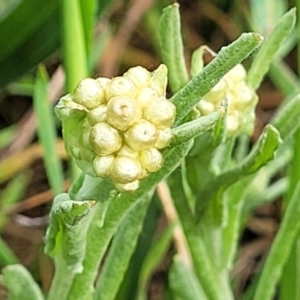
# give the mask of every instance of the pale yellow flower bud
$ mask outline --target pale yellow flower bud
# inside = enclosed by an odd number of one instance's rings
[[[122,139],[120,133],[114,128],[110,125],[106,123],[102,122],[101,122],[94,125],[91,130],[90,137],[90,142],[95,152],[99,155],[106,155],[111,154],[117,151],[121,148],[122,144]]]
[[[126,73],[123,74],[123,76],[129,79],[138,87],[146,86],[150,84],[149,83],[151,78],[151,73],[147,70],[144,68],[140,66],[136,66],[138,67],[133,67],[129,69]]]
[[[196,108],[200,111],[201,115],[207,115],[217,110],[216,109],[216,108],[214,104],[208,101],[207,101],[203,98],[196,106]]]
[[[125,144],[122,147],[117,153],[118,156],[126,156],[134,158],[137,158],[138,156],[138,152],[133,150],[132,148]]]
[[[229,71],[225,76],[230,78],[234,83],[237,83],[245,80],[246,76],[246,71],[244,67],[240,64],[238,64]]]
[[[89,112],[87,115],[87,117],[89,124],[93,126],[94,125],[97,123],[101,122],[105,122],[107,119],[107,105],[102,104],[98,106],[89,111]]]
[[[163,163],[163,157],[160,151],[153,147],[148,149],[147,149],[140,152],[140,161],[143,168],[150,172],[154,172],[158,171],[161,167]]]
[[[146,149],[150,147],[154,146],[157,140],[158,134],[156,127],[151,123],[145,120],[142,119],[127,130],[124,134],[125,142],[134,150],[138,151]]]
[[[101,86],[105,89],[107,85],[111,80],[111,79],[104,77],[98,77],[96,80],[97,82],[101,84]]]
[[[93,160],[93,168],[96,174],[101,177],[105,177],[109,176],[110,170],[115,158],[114,155],[107,155],[105,156],[96,156]]]
[[[126,130],[140,119],[141,119],[142,113],[141,107],[138,102],[134,99],[127,97],[122,96],[118,96],[110,99],[107,106],[107,122],[115,128],[123,131]]]
[[[171,141],[173,136],[171,128],[167,128],[159,130],[158,131],[158,137],[156,142],[154,146],[158,149],[162,149],[166,147],[170,144]]]
[[[111,167],[110,171],[110,175],[114,182],[126,184],[124,183],[130,183],[137,180],[139,177],[141,173],[141,165],[139,161],[137,159],[126,156],[117,156],[114,161]]]
[[[137,94],[136,99],[140,104],[142,107],[146,106],[147,103],[151,100],[159,97],[158,92],[155,90],[149,87],[143,87],[141,88],[140,88]]]
[[[112,79],[111,80],[106,86],[106,91],[107,101],[108,101],[112,98],[118,96],[127,96],[132,97],[134,98],[136,94],[136,87],[134,83],[130,80],[124,77],[119,76]]]
[[[157,98],[150,100],[144,108],[143,113],[144,118],[152,123],[159,129],[163,129],[169,127],[173,125],[175,118],[176,110],[175,106],[172,102],[168,100],[163,97],[159,97],[161,98]]]
[[[90,78],[86,78],[79,82],[77,86],[74,91],[73,97],[74,101],[84,106],[89,109],[91,109],[105,102],[105,91],[101,84],[98,83],[97,80]]]

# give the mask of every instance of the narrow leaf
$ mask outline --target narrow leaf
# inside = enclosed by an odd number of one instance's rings
[[[280,46],[290,34],[295,25],[296,19],[296,12],[295,8],[293,8],[283,16],[266,41],[262,46],[258,52],[254,60],[248,73],[247,80],[250,85],[255,89],[258,88],[264,76],[268,71],[273,58],[275,54]]]
[[[223,47],[216,57],[184,87],[175,94],[171,99],[177,108],[177,112],[175,126],[180,124],[182,120],[192,109],[201,98],[212,89],[227,72],[243,60],[261,44],[262,38],[258,33],[243,33],[239,38],[227,47]]]
[[[171,147],[177,145],[178,145],[196,137],[202,134],[213,127],[224,114],[224,108],[220,107],[218,111],[213,113],[206,116],[200,117],[192,121],[183,124],[173,129],[173,139],[171,145]]]
[[[116,296],[125,274],[132,255],[135,249],[139,235],[143,225],[143,221],[149,204],[151,199],[152,193],[147,194],[141,199],[130,209],[121,223],[114,238],[107,257],[106,258],[101,274],[97,283],[94,298],[96,300],[112,300],[116,299]]]
[[[300,208],[300,183],[298,183],[293,195],[290,201],[284,214],[284,217],[281,223],[281,225],[269,253],[259,281],[258,286],[253,299],[256,300],[264,299],[265,300],[272,300],[275,293],[276,286],[279,280],[284,266],[288,258],[290,252],[292,248],[294,240],[299,232],[300,224],[299,220]]]
[[[45,68],[41,65],[38,70],[36,81],[34,85],[33,102],[34,100],[34,108],[37,115],[38,127],[38,135],[44,151],[44,160],[46,168],[47,176],[51,187],[55,194],[62,192],[63,188],[63,182],[64,182],[62,165],[56,148],[56,133],[55,122],[53,112],[53,108],[50,103],[48,99],[48,77]]]
[[[205,294],[197,278],[191,269],[187,267],[182,259],[178,256],[176,256],[170,270],[169,276],[169,280],[172,294],[172,299],[177,300],[193,300],[198,299],[204,300],[208,299]]]
[[[173,93],[174,93],[181,89],[189,80],[184,56],[184,52],[181,34],[181,29],[179,9],[179,3],[174,3],[164,9],[159,23],[160,43],[161,51],[163,62],[167,65],[169,73],[169,80],[171,89]]]
[[[282,139],[286,139],[295,133],[295,131],[299,128],[300,124],[299,120],[300,108],[300,95],[298,94],[293,98],[289,100],[286,104],[280,107],[279,108],[276,114],[272,119],[270,123],[275,127],[276,127],[279,132]]]
[[[3,276],[2,280],[4,284],[8,290],[9,294],[9,300],[43,300],[44,298],[42,293],[40,289],[33,279],[30,273],[21,265],[12,265],[4,268],[2,272]]]

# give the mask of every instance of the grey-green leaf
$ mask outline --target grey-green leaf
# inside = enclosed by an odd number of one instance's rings
[[[197,299],[206,300],[207,298],[197,278],[191,269],[187,267],[183,260],[178,256],[176,256],[170,270],[169,276],[169,280],[172,294],[172,299],[177,300],[193,300]]]
[[[185,62],[183,44],[182,40],[180,19],[179,8],[179,3],[175,3],[170,5],[164,9],[159,22],[160,43],[161,51],[163,62],[167,65],[169,73],[169,80],[171,89],[173,93],[177,92],[179,90],[187,83],[189,79]]]
[[[264,76],[269,69],[271,63],[275,54],[280,47],[280,46],[290,34],[295,25],[296,19],[296,12],[295,8],[293,8],[283,16],[266,41],[259,50],[254,60],[248,73],[247,80],[250,85],[255,89],[258,88]]]
[[[9,296],[8,300],[44,300],[44,297],[38,285],[34,280],[29,272],[21,265],[11,265],[4,268],[2,272],[2,280],[5,286],[8,290]]]
[[[45,252],[54,258],[58,256],[63,257],[70,271],[77,273],[82,271],[82,262],[85,251],[85,244],[87,227],[90,220],[89,216],[96,201],[76,201],[70,200],[69,195],[65,193],[58,195],[54,200],[50,215],[51,219],[51,222],[46,234],[46,241]]]

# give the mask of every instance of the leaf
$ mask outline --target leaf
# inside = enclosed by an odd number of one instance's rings
[[[253,173],[268,162],[273,159],[275,150],[278,148],[281,143],[281,140],[278,131],[271,125],[267,125],[259,139],[248,156],[234,167],[225,171],[225,172],[220,174],[213,180],[211,180],[210,184],[205,186],[197,196],[196,212],[199,219],[202,214],[203,210],[207,203],[212,201],[220,196],[225,189],[233,183],[247,175]]]
[[[262,38],[258,33],[243,33],[238,39],[228,46],[222,48],[216,57],[199,73],[189,81],[189,83],[176,93],[171,99],[178,109],[174,126],[179,125],[183,119],[192,109],[206,93],[210,91],[227,72],[243,60],[261,44]]]
[[[286,39],[290,34],[295,25],[296,19],[296,12],[295,8],[293,8],[283,16],[266,41],[261,47],[258,52],[252,64],[247,76],[247,82],[256,90],[259,86],[264,76],[268,71],[271,63],[275,54],[280,46]]]
[[[169,281],[171,289],[172,295],[172,299],[177,300],[193,300],[198,299],[204,300],[208,299],[205,294],[197,278],[191,269],[187,267],[182,259],[178,256],[176,256],[170,270],[169,275]]]
[[[170,146],[172,147],[176,145],[178,145],[196,137],[202,134],[213,127],[224,114],[224,109],[223,107],[219,107],[218,111],[210,114],[206,116],[200,117],[192,121],[183,124],[179,126],[174,128],[172,131],[173,135],[173,139],[171,144]]]
[[[62,192],[64,179],[62,165],[59,156],[57,152],[56,143],[56,130],[54,117],[53,112],[53,108],[50,103],[48,97],[48,76],[46,70],[43,66],[39,66],[36,81],[34,85],[34,91],[33,96],[34,108],[37,115],[37,119],[38,123],[37,127],[39,140],[43,147],[44,153],[44,160],[46,168],[47,176],[51,188],[55,194]]]
[[[11,265],[4,268],[2,272],[2,280],[9,292],[9,300],[43,300],[44,298],[42,293],[39,287],[35,282],[32,277],[30,273],[21,265]]]
[[[266,261],[253,299],[256,300],[264,299],[265,300],[272,300],[275,293],[276,286],[279,280],[284,266],[288,258],[293,245],[293,243],[299,232],[300,224],[299,220],[300,208],[300,183],[298,183],[296,188],[284,214],[284,217],[282,221],[278,232],[276,236]]]
[[[138,294],[137,299],[141,300],[143,299],[147,299],[146,295],[147,287],[147,282],[150,281],[152,274],[162,260],[164,256],[167,252],[170,245],[172,241],[173,232],[174,228],[178,224],[174,223],[168,226],[160,236],[152,245],[147,254],[144,260],[140,273],[138,287]]]
[[[284,104],[286,105],[282,105],[278,108],[277,112],[270,122],[274,127],[276,127],[279,132],[282,139],[286,139],[295,133],[295,131],[299,128],[300,124],[299,120],[300,108],[300,96],[299,94],[289,100]]]
[[[96,290],[94,296],[94,300],[114,300],[120,287],[130,261],[130,259],[135,249],[139,235],[143,225],[143,221],[152,196],[153,192],[147,194],[128,211],[125,217],[119,226],[118,230],[115,235],[107,257],[106,258],[99,278],[96,285]]]
[[[69,195],[65,193],[58,195],[54,200],[50,214],[51,222],[46,234],[46,241],[45,252],[53,258],[61,256],[66,263],[68,270],[74,273],[82,272],[82,261],[84,257],[85,249],[86,232],[90,220],[89,216],[96,201],[74,201],[70,200]]]
[[[163,9],[159,24],[160,42],[161,53],[163,62],[167,65],[169,73],[169,80],[171,89],[173,93],[177,92],[179,90],[187,83],[189,79],[184,56],[184,52],[181,34],[181,29],[179,9],[179,3],[175,3]]]

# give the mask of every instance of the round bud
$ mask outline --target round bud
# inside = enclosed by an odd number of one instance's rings
[[[233,134],[238,130],[239,124],[238,118],[237,114],[233,114],[231,115],[227,115],[226,118],[226,127],[229,135],[232,134]]]
[[[159,170],[162,166],[163,162],[163,157],[160,151],[153,147],[142,151],[140,153],[140,162],[143,168],[150,172],[155,172]]]
[[[158,130],[158,137],[156,142],[154,146],[158,149],[162,149],[166,147],[170,144],[171,141],[173,136],[171,128],[168,128],[164,129]]]
[[[247,108],[250,104],[250,107],[253,101],[256,105],[255,92],[244,82],[240,82],[240,83],[236,85],[234,92],[237,100],[236,106],[239,110],[243,110]]]
[[[129,183],[134,181],[138,179],[141,172],[141,165],[139,161],[137,159],[126,156],[117,156],[114,161],[111,167],[110,172],[110,176],[114,182],[123,183]]]
[[[127,130],[124,135],[125,141],[133,150],[138,151],[153,147],[157,140],[158,134],[156,127],[151,123],[143,119],[139,121]]]
[[[107,122],[115,128],[123,131],[126,130],[140,119],[142,115],[142,111],[140,106],[138,102],[134,99],[127,97],[121,96],[111,98],[107,105]]]
[[[80,104],[84,106],[89,109],[91,109],[99,105],[100,104],[105,102],[105,91],[101,84],[98,83],[97,80],[91,78],[88,78],[81,80],[77,86],[74,91],[73,98],[75,102]]]
[[[96,156],[93,160],[93,168],[96,174],[101,177],[105,177],[109,176],[110,169],[113,163],[115,158],[114,155],[108,155],[104,156]]]
[[[87,115],[87,119],[90,125],[92,126],[96,124],[97,123],[101,122],[105,122],[107,119],[107,106],[108,105],[102,104],[98,106],[89,111],[89,112]]]
[[[130,80],[124,77],[115,77],[108,83],[106,87],[106,91],[107,101],[108,101],[112,98],[118,96],[124,96],[135,97],[136,91],[136,87],[134,83]]]
[[[132,192],[136,191],[139,187],[139,180],[136,180],[136,181],[128,183],[123,184],[121,183],[114,183],[116,189],[120,192]]]
[[[136,99],[143,108],[151,99],[158,98],[159,95],[158,95],[157,91],[149,87],[143,87],[141,88],[140,88],[136,96]]]
[[[129,79],[139,87],[146,86],[149,84],[151,77],[151,73],[146,69],[140,66],[130,68],[125,74],[124,72],[123,76]]]
[[[202,116],[208,115],[209,114],[215,111],[216,111],[215,105],[214,104],[210,102],[205,100],[206,99],[202,99],[196,106],[197,108],[200,112]]]
[[[144,115],[143,113],[144,118],[154,124],[157,128],[162,129],[169,127],[173,125],[175,119],[176,109],[173,103],[163,97],[159,97],[161,98],[157,98],[150,100],[144,108]]]
[[[122,144],[122,139],[118,131],[110,125],[106,123],[102,122],[101,122],[94,125],[91,130],[90,137],[90,142],[92,146],[94,151],[99,155],[106,155],[111,154],[117,151],[121,148]]]

